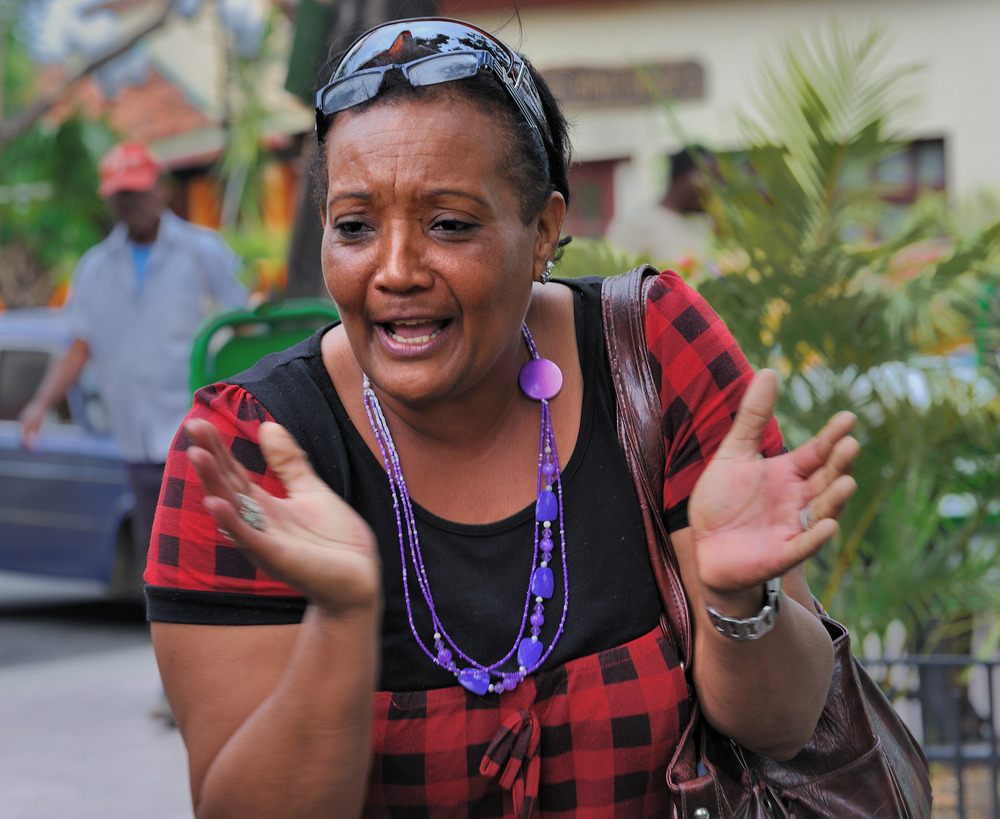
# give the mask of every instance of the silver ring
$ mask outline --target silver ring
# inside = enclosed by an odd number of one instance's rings
[[[810,531],[817,522],[813,515],[811,503],[807,503],[805,507],[800,512],[800,523],[803,531]]]
[[[257,502],[247,495],[242,493],[237,493],[237,497],[239,501],[237,512],[238,517],[254,529],[262,532],[265,528],[265,519],[261,507]]]

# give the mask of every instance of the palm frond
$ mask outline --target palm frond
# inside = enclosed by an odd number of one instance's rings
[[[740,115],[749,147],[741,158],[720,160],[720,181],[710,206],[729,256],[742,261],[699,283],[699,289],[725,320],[754,365],[776,367],[786,378],[777,413],[789,445],[805,441],[836,410],[852,408],[859,417],[856,434],[863,446],[853,471],[861,489],[841,518],[841,532],[810,565],[811,580],[832,611],[862,632],[884,629],[892,619],[904,619],[913,634],[964,623],[970,609],[1000,612],[999,480],[1000,382],[996,369],[957,352],[989,345],[991,299],[1000,284],[1000,222],[958,235],[941,196],[918,203],[888,236],[870,239],[884,211],[879,188],[866,182],[868,169],[897,150],[901,123],[919,100],[911,86],[919,67],[886,65],[889,44],[884,30],[874,27],[858,35],[833,22],[826,30],[791,37],[764,63],[751,112]],[[963,514],[956,518],[947,511],[955,498],[962,499]]]

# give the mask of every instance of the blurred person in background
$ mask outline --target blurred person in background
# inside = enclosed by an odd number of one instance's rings
[[[145,145],[126,141],[113,147],[99,163],[99,192],[107,201],[116,223],[108,236],[84,254],[73,273],[66,307],[74,340],[65,355],[54,363],[20,417],[25,447],[33,448],[48,410],[57,404],[79,377],[88,360],[93,362],[99,390],[135,496],[132,531],[139,567],[144,566],[162,475],[171,442],[190,405],[190,359],[195,331],[210,312],[247,305],[247,293],[237,276],[237,257],[215,231],[186,222],[167,208],[161,167]]]
[[[667,191],[657,205],[640,209],[617,209],[606,231],[606,238],[612,243],[633,253],[649,257],[656,267],[675,269],[679,272],[696,271],[704,267],[709,257],[713,238],[713,224],[704,207],[705,188],[704,169],[712,167],[714,160],[712,153],[702,146],[695,145],[681,149],[670,157],[670,176]]]

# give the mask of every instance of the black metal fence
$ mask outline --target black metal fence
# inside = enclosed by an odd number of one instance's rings
[[[901,715],[919,739],[932,766],[935,788],[933,819],[1000,819],[1000,716],[996,702],[1000,694],[1000,660],[986,661],[958,655],[925,655],[892,661],[867,659],[862,661],[872,675],[883,684]]]

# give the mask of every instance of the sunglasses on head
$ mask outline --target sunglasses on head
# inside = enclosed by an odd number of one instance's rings
[[[315,101],[317,141],[322,144],[329,128],[331,115],[371,99],[377,95],[387,71],[396,68],[413,87],[429,86],[472,77],[481,69],[489,70],[510,94],[525,120],[540,135],[549,134],[541,102],[526,65],[521,57],[487,32],[465,23],[445,18],[414,18],[385,23],[370,29],[350,46],[326,85],[317,92]],[[419,46],[434,53],[408,62],[361,68],[378,55],[399,50],[406,37]]]

